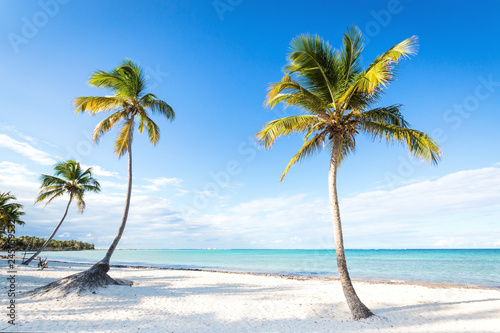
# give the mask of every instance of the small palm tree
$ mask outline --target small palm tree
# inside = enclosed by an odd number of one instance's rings
[[[146,92],[147,82],[144,72],[138,65],[129,60],[124,60],[120,66],[110,72],[98,71],[92,74],[88,83],[93,86],[110,90],[115,94],[113,96],[99,97],[79,97],[74,100],[75,113],[86,112],[92,115],[102,112],[113,111],[111,115],[98,123],[94,130],[93,141],[98,142],[101,136],[116,125],[120,127],[119,133],[114,145],[115,155],[119,158],[128,152],[128,185],[124,211],[118,232],[105,256],[93,269],[100,269],[100,274],[109,270],[110,259],[120,240],[125,229],[130,205],[132,186],[132,142],[135,125],[141,135],[146,128],[151,144],[156,145],[159,140],[160,132],[158,125],[150,118],[149,112],[163,116],[172,121],[175,116],[173,109],[165,102],[158,99],[154,94]]]
[[[15,230],[15,225],[23,225],[26,223],[21,220],[21,216],[25,214],[25,213],[21,211],[23,205],[16,203],[8,203],[8,201],[13,200],[17,200],[17,198],[9,192],[2,192],[0,195],[0,234],[6,234],[7,232],[11,232]]]
[[[410,128],[401,113],[401,105],[372,108],[381,96],[383,88],[395,78],[395,68],[400,59],[416,53],[417,36],[413,36],[392,47],[373,61],[365,70],[361,68],[361,53],[364,46],[360,30],[356,27],[352,27],[343,35],[343,50],[336,50],[317,36],[302,35],[297,37],[292,41],[284,76],[281,81],[270,85],[265,104],[273,109],[280,101],[286,106],[293,106],[303,110],[306,114],[277,119],[266,124],[256,136],[266,148],[271,147],[277,138],[296,133],[304,133],[304,142],[302,147],[285,168],[281,180],[293,164],[314,154],[326,146],[330,154],[329,184],[330,204],[334,228],[335,244],[339,276],[348,305],[355,319],[367,318],[373,314],[360,300],[352,285],[347,268],[345,256],[336,184],[337,170],[340,164],[356,147],[356,136],[362,132],[375,139],[403,143],[411,154],[428,162],[437,163],[441,154],[438,145],[426,134]]]
[[[92,192],[96,193],[100,192],[100,185],[98,181],[92,177],[92,167],[83,171],[79,163],[73,160],[69,160],[55,165],[55,176],[43,174],[41,177],[42,185],[35,203],[41,202],[47,200],[45,206],[49,204],[53,200],[65,194],[69,194],[69,200],[63,215],[60,221],[55,228],[50,236],[34,255],[22,263],[27,265],[41,253],[45,249],[57,232],[67,215],[70,206],[73,199],[76,200],[79,213],[83,214],[85,206],[84,196],[85,192]]]

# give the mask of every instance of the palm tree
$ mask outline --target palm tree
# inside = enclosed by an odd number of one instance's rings
[[[8,201],[13,200],[17,200],[17,198],[9,192],[2,192],[0,195],[0,234],[2,235],[15,230],[15,225],[23,225],[26,223],[21,220],[21,216],[25,214],[25,213],[21,211],[23,205],[16,203],[8,203]]]
[[[286,106],[294,106],[307,113],[275,120],[266,124],[256,136],[265,148],[270,148],[279,137],[297,133],[304,133],[304,144],[285,169],[281,181],[293,164],[310,156],[327,146],[330,154],[330,165],[328,178],[331,213],[333,221],[338,271],[344,294],[354,319],[368,318],[373,313],[360,301],[351,283],[345,258],[336,184],[337,172],[340,163],[356,148],[356,136],[362,132],[375,139],[404,144],[412,155],[432,163],[437,164],[441,154],[439,147],[427,134],[411,129],[401,113],[401,105],[371,108],[379,99],[383,90],[396,76],[395,68],[400,59],[416,53],[417,37],[413,36],[397,44],[378,57],[365,69],[361,68],[361,53],[363,49],[363,40],[360,30],[355,26],[347,30],[343,37],[343,49],[337,50],[317,36],[301,35],[292,40],[285,73],[281,81],[270,85],[265,103],[271,110],[281,101]]]
[[[87,112],[91,115],[107,111],[114,112],[95,126],[93,140],[98,143],[101,136],[116,125],[121,127],[114,146],[115,156],[121,157],[128,152],[128,185],[124,211],[118,233],[103,259],[93,268],[101,270],[100,274],[109,270],[110,259],[120,240],[125,229],[130,205],[132,186],[132,142],[135,125],[141,135],[146,128],[151,144],[156,145],[160,136],[159,126],[150,118],[149,112],[163,116],[172,121],[175,116],[173,109],[165,102],[158,99],[154,94],[146,92],[147,82],[144,71],[135,63],[127,59],[121,63],[119,67],[109,72],[97,71],[92,74],[88,82],[92,86],[111,90],[114,94],[113,96],[99,97],[79,97],[74,100],[76,113]]]
[[[92,177],[92,167],[83,171],[79,163],[73,160],[69,160],[55,164],[55,176],[42,174],[41,178],[42,184],[35,203],[41,202],[47,199],[46,206],[56,198],[63,196],[65,194],[69,194],[69,200],[63,215],[60,221],[55,228],[50,236],[34,255],[22,263],[27,265],[41,253],[45,249],[57,232],[67,215],[70,206],[73,199],[76,200],[79,213],[83,214],[85,206],[84,196],[85,192],[92,192],[96,193],[100,192],[100,185],[98,181]]]

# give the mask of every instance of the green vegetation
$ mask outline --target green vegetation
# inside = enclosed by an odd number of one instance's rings
[[[26,223],[21,220],[21,216],[25,214],[25,213],[21,211],[23,205],[16,203],[8,202],[11,200],[16,200],[18,199],[9,192],[0,192],[0,235],[6,234],[10,231],[14,230],[16,225],[23,225]]]
[[[53,240],[46,246],[45,250],[94,250],[94,244],[73,240]],[[30,250],[36,249],[41,247],[46,241],[44,238],[39,238],[35,236],[21,236],[16,238],[14,243],[16,251],[25,251],[28,246]],[[7,243],[7,237],[3,236],[0,236],[0,248],[4,249]]]

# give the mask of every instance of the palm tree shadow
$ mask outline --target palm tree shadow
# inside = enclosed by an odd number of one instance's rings
[[[448,306],[464,304],[470,304],[483,302],[496,301],[500,301],[500,298],[489,298],[487,299],[474,300],[455,302],[447,302],[445,303],[437,302],[421,304],[411,305],[399,307],[390,307],[382,309],[377,310],[377,313],[380,314],[410,310],[426,309],[430,307],[443,306]]]
[[[416,318],[426,318],[435,322],[450,322],[474,320],[488,320],[498,317],[498,310],[491,306],[486,308],[482,307],[474,308],[474,304],[478,304],[488,302],[499,302],[500,298],[488,298],[482,299],[452,302],[435,302],[422,304],[418,304],[398,307],[389,307],[376,310],[375,312],[380,318],[384,318],[390,322],[393,318],[400,322],[397,326],[405,326],[410,323]],[[463,305],[470,304],[466,307]]]

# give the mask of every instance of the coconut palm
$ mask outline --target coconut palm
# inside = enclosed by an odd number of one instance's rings
[[[411,155],[432,163],[437,163],[441,153],[438,146],[427,134],[410,128],[401,112],[400,104],[373,108],[379,99],[383,90],[395,77],[397,64],[403,58],[416,53],[417,37],[413,36],[397,44],[375,59],[366,69],[362,69],[360,56],[363,49],[363,40],[360,30],[356,27],[351,27],[343,37],[343,49],[337,50],[317,36],[301,35],[292,40],[284,75],[281,81],[270,85],[265,104],[271,109],[281,102],[286,106],[296,107],[306,113],[274,120],[266,124],[256,136],[266,148],[270,148],[277,138],[297,133],[304,133],[304,144],[288,164],[282,175],[281,181],[292,165],[327,147],[330,154],[330,165],[328,179],[331,212],[333,221],[337,262],[340,280],[346,300],[354,318],[359,319],[368,317],[373,314],[360,300],[356,294],[350,279],[345,258],[336,184],[337,171],[342,161],[355,150],[357,134],[364,133],[376,140],[405,144]]]
[[[118,232],[103,259],[85,272],[79,273],[45,287],[50,288],[60,287],[67,292],[76,289],[80,291],[110,284],[125,284],[121,281],[112,279],[106,274],[109,270],[110,259],[118,244],[125,229],[130,205],[132,186],[132,140],[135,126],[141,135],[146,128],[151,144],[156,145],[160,136],[159,126],[150,117],[150,113],[163,116],[172,121],[175,116],[173,109],[165,102],[158,99],[154,94],[146,92],[147,82],[145,73],[137,64],[127,59],[116,68],[109,72],[97,71],[92,74],[88,82],[92,86],[113,91],[113,96],[97,97],[80,97],[73,99],[76,113],[84,112],[93,115],[98,113],[112,111],[110,115],[95,126],[93,140],[97,143],[102,135],[114,127],[119,127],[119,133],[116,139],[114,147],[115,154],[118,158],[128,153],[128,183],[124,211]]]
[[[43,174],[41,177],[42,185],[35,202],[38,203],[47,200],[45,207],[55,199],[68,193],[69,199],[62,217],[50,236],[34,255],[22,263],[27,265],[41,253],[47,246],[55,235],[65,219],[73,199],[76,200],[79,213],[83,214],[86,205],[84,199],[85,192],[92,192],[96,193],[100,192],[100,185],[98,181],[92,177],[92,168],[89,168],[84,171],[81,167],[80,163],[73,160],[69,160],[55,164],[55,176]]]
[[[15,225],[23,225],[26,223],[21,220],[21,216],[25,214],[25,213],[21,211],[23,205],[16,203],[9,203],[10,200],[17,200],[17,198],[9,192],[2,192],[0,195],[0,234],[2,235],[15,230]]]

